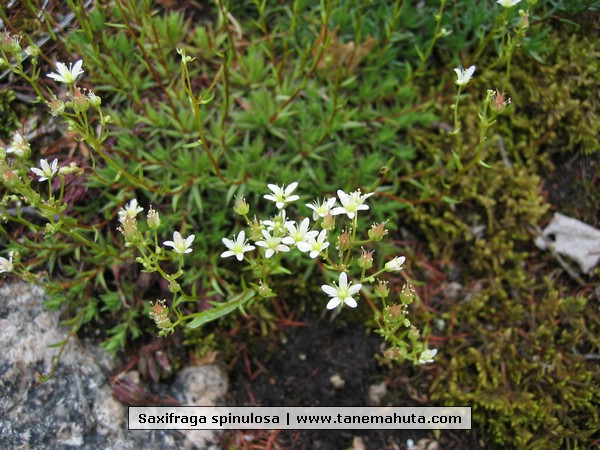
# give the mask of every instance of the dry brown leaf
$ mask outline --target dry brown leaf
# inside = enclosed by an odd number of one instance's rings
[[[338,29],[326,33],[322,32],[316,40],[313,52],[314,57],[318,55],[320,47],[324,42],[329,41],[329,45],[323,50],[323,54],[317,65],[317,70],[327,72],[333,70],[339,67],[343,67],[352,72],[370,52],[377,41],[375,38],[369,35],[363,43],[357,44],[352,41],[344,43],[338,38]]]

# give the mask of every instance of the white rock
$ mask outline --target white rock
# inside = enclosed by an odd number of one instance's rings
[[[543,235],[536,238],[534,242],[538,248],[545,250],[550,246],[556,252],[570,258],[578,264],[583,272],[587,273],[597,265],[600,260],[600,231],[578,220],[571,218],[559,213],[555,213],[553,219],[543,231]]]

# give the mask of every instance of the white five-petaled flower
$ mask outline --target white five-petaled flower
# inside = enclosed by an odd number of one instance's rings
[[[82,67],[83,61],[79,60],[73,64],[69,64],[69,68],[65,63],[57,62],[57,73],[48,73],[47,76],[59,82],[67,84],[72,84],[75,82],[79,75],[83,73]]]
[[[40,159],[40,165],[41,169],[34,167],[30,169],[39,177],[39,181],[51,180],[58,172],[58,161],[56,158],[50,165],[46,159]]]
[[[255,247],[247,244],[245,237],[245,231],[240,231],[240,232],[235,240],[231,240],[226,238],[222,238],[222,241],[229,250],[226,251],[221,254],[221,257],[224,258],[231,256],[235,256],[239,261],[242,261],[244,256],[243,254],[248,251],[254,250]]]
[[[272,220],[265,220],[260,222],[270,231],[274,231],[273,235],[282,235],[287,233],[287,227],[295,222],[287,219],[286,212],[285,210],[281,210],[278,215],[273,217]]]
[[[173,234],[173,241],[167,241],[163,242],[163,245],[173,247],[173,251],[180,254],[190,253],[192,250],[190,247],[195,238],[195,235],[191,235],[184,240],[179,232],[175,231]]]
[[[497,3],[502,6],[506,8],[509,8],[519,3],[522,0],[497,0]]]
[[[401,270],[404,263],[406,259],[404,256],[399,256],[401,257],[396,257],[390,261],[388,261],[385,265],[385,270],[390,272],[395,271]]]
[[[467,69],[454,68],[454,72],[455,71],[457,75],[457,79],[455,82],[457,85],[462,86],[468,84],[472,77],[474,73],[476,68],[474,64]]]
[[[317,220],[319,217],[323,218],[328,214],[333,207],[336,201],[335,197],[327,199],[323,199],[323,202],[321,203],[317,200],[310,204],[306,204],[307,207],[313,210],[313,220]]]
[[[274,253],[279,252],[289,252],[290,248],[286,245],[282,244],[282,238],[278,237],[274,237],[266,230],[262,230],[262,234],[264,238],[264,241],[257,241],[256,245],[261,247],[266,248],[265,255],[266,258],[270,258]]]
[[[437,349],[425,349],[421,354],[419,358],[419,363],[422,364],[430,363],[434,362],[434,357],[437,353]]]
[[[8,257],[10,258],[9,259],[3,258],[5,257],[0,257],[0,273],[9,272],[13,271],[12,255]]]
[[[6,148],[6,153],[13,153],[18,156],[24,156],[25,154],[29,154],[30,146],[26,139],[19,132],[15,132],[11,140],[11,144]]]
[[[299,199],[299,195],[291,195],[298,185],[298,182],[293,182],[286,188],[284,184],[280,187],[275,184],[267,184],[268,188],[272,191],[272,194],[267,194],[263,197],[274,202],[275,202],[278,209],[282,209],[285,205],[285,204]]]
[[[363,194],[358,190],[349,194],[349,195],[338,189],[337,194],[342,206],[334,208],[331,212],[332,215],[346,214],[350,219],[354,219],[357,212],[361,210],[368,210],[369,206],[364,204],[364,201],[374,193]]]
[[[359,292],[362,287],[360,283],[352,285],[352,283],[348,284],[347,276],[345,272],[341,272],[339,278],[339,282],[337,286],[333,282],[333,285],[322,285],[322,290],[331,297],[326,307],[328,309],[333,309],[337,307],[341,304],[345,304],[350,307],[355,308],[357,303],[353,296]]]
[[[295,245],[301,242],[308,241],[308,240],[317,236],[319,232],[315,230],[309,232],[310,224],[309,218],[305,218],[298,227],[293,222],[285,225],[289,233],[289,235],[283,238],[282,243],[289,245]]]
[[[327,237],[326,230],[321,230],[317,238],[311,236],[308,240],[304,241],[297,242],[296,245],[299,250],[303,252],[310,252],[309,254],[310,258],[315,258],[324,250],[331,244],[325,241]]]
[[[129,204],[125,206],[120,210],[118,214],[119,215],[119,219],[122,223],[126,217],[135,218],[137,214],[143,211],[143,208],[138,205],[137,199],[133,198]]]

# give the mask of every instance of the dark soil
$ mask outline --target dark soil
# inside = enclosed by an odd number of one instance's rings
[[[577,219],[591,226],[598,228],[600,224],[600,215],[598,209],[598,205],[600,201],[599,191],[596,187],[600,176],[600,151],[590,155],[584,155],[579,152],[574,154],[562,153],[553,158],[556,168],[548,177],[543,189],[547,192],[548,202],[552,205],[553,209],[566,215]]]
[[[406,406],[424,406],[411,397],[427,399],[427,392],[414,392],[419,386],[408,386],[408,376],[398,378],[396,371],[379,365],[375,356],[379,353],[382,341],[377,335],[365,333],[364,326],[348,323],[338,316],[333,322],[328,320],[307,320],[306,326],[287,328],[279,342],[252,339],[252,348],[246,348],[231,370],[230,389],[227,401],[232,406],[374,406],[369,397],[369,387],[385,381],[387,393],[382,400],[381,405]],[[288,430],[274,431],[232,432],[225,436],[222,448],[240,447],[245,448],[324,449],[331,450],[353,448],[353,439],[358,436],[362,439],[366,449],[406,449],[406,442],[409,438],[416,442],[421,438],[433,438],[433,433],[421,430],[357,430],[352,432],[340,430]],[[343,387],[336,389],[330,380],[333,375],[339,375],[345,382]],[[442,441],[457,443],[457,436],[442,436]],[[412,372],[412,366],[401,367],[401,372]],[[458,448],[454,444],[440,448]]]

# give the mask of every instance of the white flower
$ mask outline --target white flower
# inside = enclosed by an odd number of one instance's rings
[[[502,6],[506,8],[509,8],[519,3],[522,0],[497,0],[497,3]]]
[[[137,214],[143,211],[143,208],[138,205],[137,199],[132,199],[129,204],[125,206],[120,210],[118,214],[119,215],[119,219],[122,223],[126,217],[135,218]]]
[[[243,254],[248,251],[254,250],[256,248],[251,245],[247,245],[247,241],[245,239],[245,231],[240,231],[235,241],[226,238],[222,238],[222,241],[227,248],[229,249],[221,254],[221,257],[224,258],[231,256],[235,256],[239,261],[243,261]]]
[[[179,232],[175,231],[173,234],[173,241],[167,241],[163,242],[163,245],[173,247],[173,251],[180,254],[190,253],[193,250],[190,247],[195,238],[195,235],[191,235],[184,240]]]
[[[298,185],[298,182],[292,182],[286,189],[284,184],[280,187],[274,184],[267,184],[268,188],[272,191],[272,194],[267,194],[263,197],[274,202],[275,202],[278,209],[282,209],[285,205],[285,204],[299,199],[299,195],[291,195]]]
[[[453,70],[455,71],[457,75],[457,79],[455,82],[457,85],[462,86],[468,84],[472,77],[474,72],[475,72],[475,65],[471,65],[468,69],[464,69],[456,68]]]
[[[305,218],[300,224],[298,228],[294,222],[286,224],[286,227],[289,233],[289,235],[283,238],[282,243],[289,245],[294,245],[301,242],[306,241],[317,236],[319,232],[315,230],[309,232],[310,224],[309,218]]]
[[[360,190],[350,193],[349,195],[338,189],[337,194],[342,206],[334,208],[330,213],[333,215],[347,214],[350,219],[353,219],[358,211],[363,210],[368,210],[369,206],[364,204],[364,201],[374,193],[370,193],[362,195]]]
[[[419,358],[419,363],[422,364],[430,363],[434,362],[433,358],[437,353],[437,349],[425,349],[421,354]]]
[[[13,259],[12,255],[8,257],[10,258],[9,259],[3,258],[5,257],[0,257],[0,273],[9,272],[13,271],[13,266],[12,259]]]
[[[10,146],[6,148],[6,153],[13,153],[16,155],[21,157],[24,156],[30,152],[30,146],[26,139],[19,133],[15,132],[13,135]]]
[[[349,285],[348,282],[346,272],[341,272],[339,278],[339,282],[337,286],[333,282],[333,285],[322,285],[322,290],[331,297],[326,307],[328,309],[333,309],[344,303],[350,307],[355,308],[357,303],[353,296],[361,290],[362,284]]]
[[[79,60],[74,64],[70,64],[68,68],[65,63],[57,62],[57,72],[47,74],[48,77],[52,78],[58,82],[67,84],[71,84],[75,82],[79,75],[83,73],[82,67],[83,61]]]
[[[334,197],[327,199],[323,199],[323,203],[321,203],[317,200],[311,204],[306,204],[307,207],[313,210],[313,220],[317,221],[318,217],[325,217],[330,211],[333,207],[336,201]]]
[[[327,237],[326,230],[322,230],[319,234],[317,238],[311,237],[306,241],[297,242],[296,245],[299,250],[303,252],[310,252],[309,255],[311,258],[315,258],[324,250],[331,244],[324,241]]]
[[[395,271],[401,270],[406,258],[403,256],[399,257],[396,257],[392,260],[386,263],[385,266],[385,270],[390,272]]]
[[[58,172],[58,161],[56,158],[50,165],[46,159],[40,159],[40,165],[41,169],[34,167],[30,168],[36,175],[40,177],[39,181],[51,180]]]
[[[260,222],[270,231],[274,231],[273,235],[283,235],[287,233],[287,227],[295,222],[288,220],[287,219],[285,210],[281,210],[279,214],[272,219],[274,220],[265,220]]]
[[[261,247],[266,248],[265,255],[266,258],[270,258],[274,253],[279,252],[289,252],[290,248],[286,245],[282,244],[282,238],[276,237],[271,236],[267,230],[262,230],[262,234],[265,240],[263,241],[257,241],[256,245]]]

